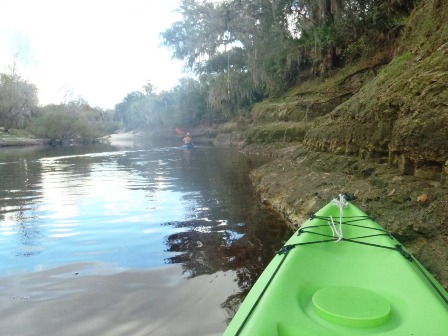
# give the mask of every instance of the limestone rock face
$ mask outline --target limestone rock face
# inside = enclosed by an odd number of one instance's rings
[[[399,168],[402,173],[439,181],[444,183],[446,179],[445,163],[448,158],[448,26],[444,18],[448,13],[448,7],[446,3],[434,10],[429,1],[415,10],[409,21],[401,43],[401,54],[395,57],[387,66],[383,67],[371,81],[363,84],[355,94],[321,118],[316,119],[315,126],[305,136],[304,143],[309,147],[317,150],[370,158],[379,158]]]
[[[418,62],[410,58],[410,54],[403,55],[384,68],[381,73],[367,85],[363,86],[358,93],[316,122],[316,126],[309,131],[305,137],[305,144],[314,149],[332,152],[341,152],[374,158],[381,157],[400,168],[402,172],[427,178],[439,179],[448,156],[448,43],[442,46],[430,56]]]

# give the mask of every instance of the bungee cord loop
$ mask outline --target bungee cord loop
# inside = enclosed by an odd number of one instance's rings
[[[332,204],[337,207],[339,208],[339,227],[336,227],[335,222],[334,224],[333,216],[329,216],[328,224],[329,224],[333,234],[333,237],[338,239],[334,242],[340,242],[343,238],[342,224],[343,220],[343,209],[348,206],[348,202],[346,199],[344,194],[340,194],[337,196],[339,197],[332,200]]]

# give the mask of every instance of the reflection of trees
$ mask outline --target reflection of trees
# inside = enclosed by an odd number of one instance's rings
[[[34,222],[29,222],[23,221],[19,222],[16,228],[19,232],[19,238],[22,248],[16,252],[16,256],[26,256],[24,257],[33,256],[42,253],[42,248],[40,242],[40,240],[42,237],[41,227]]]
[[[3,148],[0,154],[2,162],[0,165],[0,220],[5,223],[10,222],[16,223],[13,228],[18,234],[19,244],[24,248],[16,252],[17,255],[29,256],[41,253],[40,249],[34,248],[40,245],[39,241],[42,235],[40,227],[34,222],[35,214],[41,195],[40,191],[36,190],[35,186],[41,182],[41,166],[36,160],[37,151],[25,149],[11,151]]]
[[[167,251],[177,253],[165,261],[169,263],[181,263],[185,273],[190,277],[222,271],[234,270],[241,292],[231,296],[221,305],[229,315],[233,316],[241,301],[274,255],[291,233],[281,219],[263,208],[253,194],[247,174],[257,164],[233,151],[210,149],[201,149],[193,152],[188,158],[181,157],[178,164],[180,168],[178,185],[185,191],[200,191],[195,200],[198,209],[190,220],[165,224],[182,230],[166,238]],[[222,224],[224,218],[226,223]]]
[[[176,233],[166,237],[167,251],[176,253],[176,255],[166,259],[166,263],[183,263],[184,270],[190,277],[222,271],[235,270],[239,276],[238,283],[242,290],[250,288],[254,281],[271,259],[285,237],[281,229],[274,233],[263,235],[261,231],[254,235],[250,232],[244,232],[241,226],[223,230],[220,226],[211,227],[206,233],[197,229],[204,225],[210,226],[210,222],[203,223],[196,220],[168,224],[180,228],[190,225],[190,230]],[[258,238],[257,234],[261,234],[265,237]],[[231,231],[236,229],[242,232]]]
[[[246,231],[247,227],[239,226],[231,227],[239,232],[229,229],[223,230],[219,226],[213,227],[207,232],[195,229],[202,224],[210,226],[210,222],[190,221],[192,222],[168,223],[179,228],[190,225],[190,230],[176,233],[166,237],[167,251],[176,253],[176,255],[166,259],[166,263],[181,263],[184,271],[189,277],[193,277],[204,274],[210,274],[220,271],[235,270],[236,280],[242,292],[231,296],[222,305],[229,315],[232,316],[243,299],[283,242],[289,236],[289,232],[283,227],[272,223],[269,229],[269,223],[260,223],[260,230],[254,232]]]

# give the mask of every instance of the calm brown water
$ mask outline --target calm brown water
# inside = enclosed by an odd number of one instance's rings
[[[58,149],[0,149],[0,293],[2,313],[0,317],[0,335],[7,335],[10,329],[17,335],[209,335],[222,333],[241,300],[277,250],[291,234],[282,221],[262,207],[253,194],[248,179],[248,172],[260,164],[231,150],[202,147],[191,149],[168,147],[137,149],[99,145],[95,146]]]

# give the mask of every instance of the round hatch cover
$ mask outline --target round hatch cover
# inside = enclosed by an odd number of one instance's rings
[[[319,290],[314,294],[312,299],[315,311],[318,315],[326,320],[336,324],[353,327],[372,327],[381,325],[387,322],[390,316],[391,310],[390,303],[378,295],[368,290],[356,287],[349,287],[336,286],[332,287],[326,287]]]

